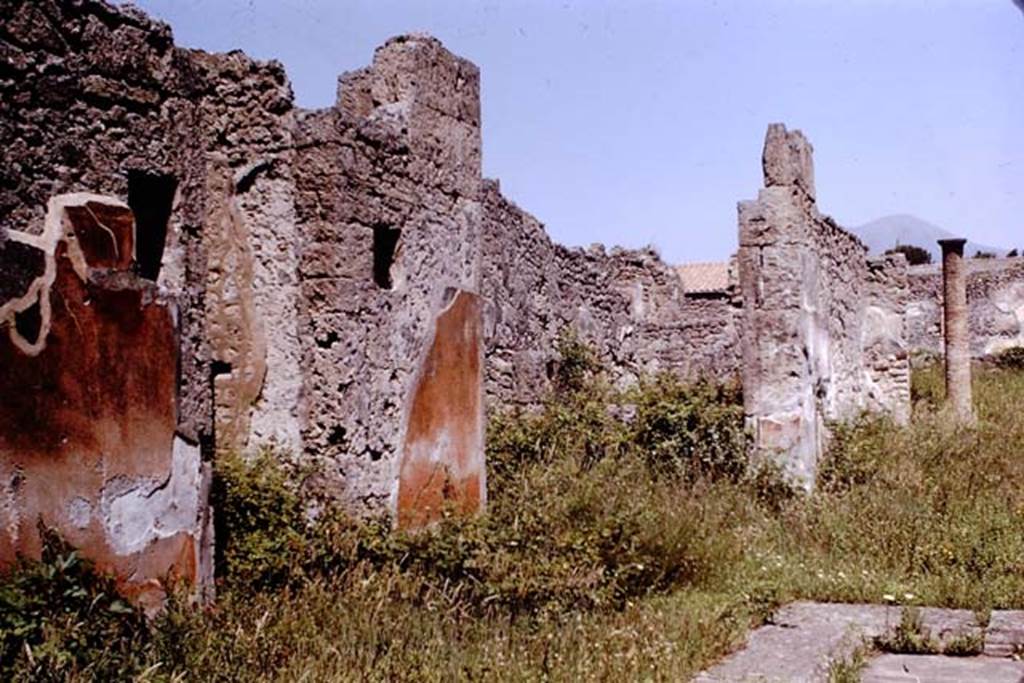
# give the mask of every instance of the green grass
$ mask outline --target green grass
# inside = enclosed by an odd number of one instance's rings
[[[132,615],[93,614],[85,600],[65,610],[55,596],[35,601],[31,616],[20,613],[24,590],[11,578],[45,570],[57,560],[10,575],[0,588],[0,678],[79,680],[133,676],[142,680],[597,680],[683,680],[734,647],[778,605],[793,599],[882,602],[885,595],[902,604],[990,609],[1024,607],[1024,372],[1010,367],[978,369],[975,378],[976,427],[957,427],[941,409],[941,374],[935,366],[915,372],[913,425],[904,429],[875,419],[839,425],[815,495],[793,494],[770,472],[751,472],[744,464],[745,438],[736,387],[703,384],[687,386],[659,377],[623,394],[606,385],[593,358],[566,340],[559,393],[539,413],[495,415],[489,436],[489,510],[473,520],[450,518],[430,531],[412,535],[390,533],[382,522],[356,523],[329,513],[308,526],[291,482],[265,458],[254,463],[223,462],[217,496],[220,513],[233,520],[220,534],[219,597],[213,609],[195,610],[176,598],[162,618],[145,627]],[[98,617],[107,637],[102,647],[78,637]],[[94,591],[89,580],[76,572],[70,583]],[[833,675],[854,676],[857,662]]]

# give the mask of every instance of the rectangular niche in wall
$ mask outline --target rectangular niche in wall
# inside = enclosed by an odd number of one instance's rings
[[[131,170],[128,177],[128,204],[134,214],[136,226],[136,260],[138,273],[141,277],[151,280],[156,280],[159,274],[165,243],[169,219],[171,214],[177,184],[177,180],[170,174],[146,171]]]
[[[401,235],[401,229],[391,227],[384,224],[378,224],[373,227],[373,278],[379,288],[389,290],[394,288],[396,277],[395,278],[396,259],[398,254]]]

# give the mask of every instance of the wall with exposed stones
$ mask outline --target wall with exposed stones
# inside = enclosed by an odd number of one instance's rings
[[[690,379],[702,376],[724,379],[738,372],[738,304],[732,291],[687,296],[674,268],[664,263],[653,250],[604,249],[601,245],[572,249],[553,243],[538,220],[502,196],[497,181],[484,182],[483,290],[485,301],[486,359],[486,390],[491,405],[533,405],[550,389],[560,333],[570,328],[598,352],[614,381],[624,384],[635,381],[641,375],[665,371]]]
[[[297,128],[296,205],[305,240],[301,256],[301,318],[307,410],[303,433],[305,451],[325,464],[322,484],[356,510],[371,512],[419,505],[416,501],[441,500],[440,491],[452,491],[452,503],[474,507],[483,500],[482,402],[431,419],[430,447],[408,443],[410,429],[420,430],[419,391],[428,391],[432,347],[453,332],[444,328],[445,312],[466,306],[458,323],[476,340],[461,359],[468,373],[481,362],[479,305],[481,205],[479,74],[475,66],[447,52],[436,39],[419,35],[393,39],[377,50],[371,67],[341,76],[336,107],[300,115]],[[446,442],[476,449],[471,453],[456,445],[450,463],[430,452],[445,448]],[[409,493],[404,483],[423,481],[426,490]],[[462,433],[479,432],[475,440]]]
[[[758,455],[778,460],[792,479],[808,487],[815,481],[817,465],[828,437],[827,422],[849,419],[867,409],[880,409],[902,420],[908,416],[909,372],[901,310],[900,289],[888,286],[903,281],[904,260],[868,262],[865,245],[816,209],[811,146],[799,131],[788,132],[780,123],[768,128],[763,157],[765,186],[756,200],[739,203],[740,242],[738,260],[743,307],[741,328],[742,368],[745,408]]]
[[[255,62],[239,52],[217,55],[174,47],[169,29],[136,11],[93,0],[54,2],[1,1],[0,6],[0,318],[6,363],[16,368],[0,396],[0,483],[3,517],[0,562],[39,551],[33,515],[81,546],[85,554],[139,583],[158,580],[169,568],[160,535],[187,529],[195,551],[182,573],[195,581],[210,576],[212,548],[205,523],[166,519],[160,505],[206,521],[209,462],[218,453],[274,447],[285,457],[316,457],[324,466],[321,487],[359,512],[392,512],[401,523],[423,523],[450,502],[474,510],[484,501],[481,315],[479,296],[480,164],[478,72],[427,37],[396,38],[377,52],[373,67],[345,76],[337,107],[323,112],[297,111],[280,64]],[[63,209],[46,208],[65,194],[86,191],[104,206],[122,207],[131,258],[119,263],[118,290],[130,286],[143,294],[117,298],[130,333],[102,320],[95,323],[105,378],[91,386],[99,405],[81,404],[81,414],[103,415],[103,403],[146,402],[132,387],[150,387],[153,412],[127,413],[140,436],[121,428],[123,454],[105,448],[110,436],[69,439],[63,414],[30,411],[15,398],[47,387],[61,405],[83,401],[82,386],[59,384],[65,370],[85,361],[67,355],[68,326],[55,324],[26,344],[20,332],[65,290],[40,284],[63,262],[55,244],[74,244],[82,224],[41,246],[33,242]],[[84,486],[61,504],[41,497],[47,482],[70,475]],[[162,530],[156,534],[117,521],[130,513]],[[108,366],[121,344],[138,343],[115,370]],[[460,391],[438,390],[438,378],[461,377]],[[79,282],[110,280],[82,267],[74,271]],[[24,452],[29,434],[55,448]],[[93,324],[71,309],[76,324]],[[84,307],[102,299],[84,294]]]
[[[868,259],[868,275],[865,294],[861,343],[864,355],[862,361],[866,374],[864,381],[864,409],[870,412],[891,415],[897,423],[907,423],[910,417],[910,372],[909,353],[913,348],[908,336],[906,314],[909,295],[908,266],[903,255],[886,255]]]
[[[687,290],[677,270],[651,250],[570,249],[552,242],[539,221],[503,197],[497,182],[481,179],[480,72],[427,35],[400,36],[379,47],[370,66],[341,76],[336,105],[316,112],[297,109],[281,65],[174,47],[169,29],[134,10],[95,0],[0,0],[0,367],[0,562],[40,551],[36,522],[55,528],[142,593],[159,595],[159,579],[170,572],[207,584],[213,567],[207,490],[213,458],[271,447],[279,456],[318,464],[312,485],[358,514],[388,514],[401,526],[425,525],[450,506],[470,513],[485,504],[484,406],[536,405],[550,387],[560,333],[570,327],[597,350],[619,385],[662,370],[686,378],[743,376],[747,412],[761,452],[782,453],[793,476],[811,482],[829,421],[873,409],[905,420],[909,395],[903,309],[924,286],[899,257],[868,261],[863,245],[815,208],[811,148],[800,134],[770,127],[764,157],[766,186],[757,201],[740,204],[740,249],[734,274],[712,289]],[[991,316],[1005,339],[1022,333],[1018,285],[993,277],[987,286],[1010,313]]]
[[[994,259],[967,259],[967,289],[971,343],[971,352],[974,357],[983,357],[1013,346],[1024,346],[1024,258],[998,258]],[[906,313],[908,342],[912,350],[939,354],[943,352],[942,317],[943,284],[941,266],[937,264],[910,267],[908,275],[908,299]]]

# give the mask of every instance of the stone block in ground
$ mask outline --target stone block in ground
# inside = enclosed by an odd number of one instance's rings
[[[987,683],[1018,683],[1024,679],[1024,662],[992,657],[955,657],[936,655],[908,655],[884,654],[870,661],[862,674],[861,680],[865,683],[964,683],[972,682]]]
[[[830,662],[849,658],[862,642],[877,637],[899,620],[898,611],[883,606],[867,605],[827,604],[799,602],[780,608],[770,623],[752,632],[744,649],[733,654],[695,679],[697,683],[735,683],[751,681],[778,683],[827,681]]]
[[[986,630],[984,648],[984,655],[992,657],[1007,657],[1018,655],[1024,648],[1024,610],[1000,610],[993,612]]]

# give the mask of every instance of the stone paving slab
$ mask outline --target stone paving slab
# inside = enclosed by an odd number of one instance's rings
[[[1008,657],[1021,654],[1024,649],[1024,610],[1000,610],[992,613],[986,632],[984,654],[993,657]]]
[[[771,623],[757,629],[750,634],[745,648],[731,655],[714,667],[697,676],[694,683],[808,683],[827,680],[831,661],[849,657],[863,640],[880,636],[894,620],[898,623],[900,613],[884,606],[833,604],[798,602],[786,606],[777,611]]]
[[[861,677],[862,683],[1019,683],[1024,680],[1024,662],[1008,659],[983,656],[977,657],[953,657],[938,655],[907,655],[883,654],[870,661]]]
[[[779,609],[769,623],[751,632],[745,646],[695,678],[695,683],[809,683],[828,680],[828,671],[832,662],[846,660],[861,646],[892,630],[901,622],[902,608],[898,606],[796,602]],[[985,658],[961,658],[934,656],[940,660],[948,660],[954,676],[970,663],[991,668],[977,671],[1015,671],[1017,663],[1005,658],[1024,650],[1024,611],[993,611],[986,629],[981,628],[973,611],[920,607],[921,626],[940,647],[965,635],[983,635]],[[891,655],[883,655],[877,659],[879,667],[885,667]],[[930,665],[927,660],[913,660],[918,668]],[[969,677],[949,680],[988,680]],[[915,681],[914,677],[897,680]],[[1009,679],[1024,682],[1024,678]],[[933,679],[921,678],[922,683]]]

